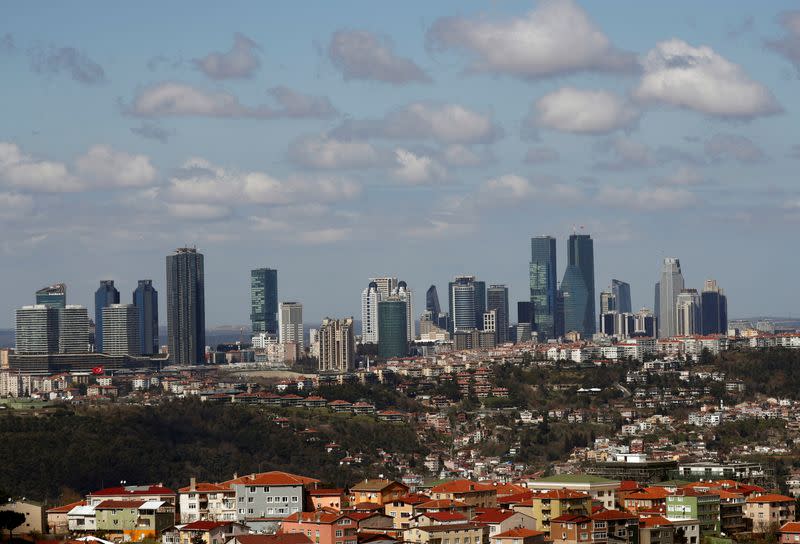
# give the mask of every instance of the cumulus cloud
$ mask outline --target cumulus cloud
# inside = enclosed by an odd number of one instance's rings
[[[85,188],[85,184],[70,173],[66,165],[60,162],[41,159],[25,153],[14,143],[0,142],[0,184],[18,190],[30,192],[72,192],[79,191]]]
[[[442,104],[417,102],[388,113],[382,120],[346,120],[332,131],[332,136],[344,139],[366,139],[375,137],[389,139],[430,139],[449,144],[491,143],[503,136],[502,128],[495,124],[491,116],[467,108],[457,104]]]
[[[380,39],[373,33],[363,30],[342,30],[334,33],[328,47],[328,55],[332,63],[343,75],[345,79],[358,79],[379,81],[398,85],[416,82],[431,82],[430,77],[412,60],[398,56],[394,52],[392,44],[386,39]]]
[[[103,67],[82,52],[72,47],[51,47],[37,47],[29,50],[29,58],[32,69],[38,73],[55,75],[63,72],[69,74],[72,79],[82,84],[93,85],[104,83],[107,79]]]
[[[394,177],[400,181],[412,185],[420,185],[438,182],[446,179],[447,175],[446,170],[434,159],[430,157],[412,152],[405,149],[400,148],[395,151],[395,158],[397,166],[392,172]]]
[[[194,65],[207,76],[215,80],[249,78],[260,67],[260,61],[257,52],[259,48],[255,42],[241,33],[236,33],[234,37],[234,44],[228,52],[214,52],[202,58],[193,60]]]
[[[605,150],[611,150],[615,157],[609,161],[603,161],[596,163],[595,167],[606,170],[615,171],[619,171],[634,168],[651,166],[655,163],[655,159],[651,150],[646,144],[627,137],[619,136],[607,142],[603,142],[600,147]]]
[[[534,9],[525,15],[497,21],[451,17],[437,20],[428,32],[427,39],[430,47],[437,49],[454,49],[466,52],[472,59],[469,69],[475,72],[486,72],[526,78],[550,77],[584,71],[621,72],[636,70],[636,62],[633,54],[616,49],[605,34],[592,22],[584,10],[574,0],[544,0]]]
[[[166,143],[171,135],[171,132],[154,123],[149,123],[145,122],[137,127],[131,127],[130,130],[132,133],[144,138],[158,141],[161,143]]]
[[[537,100],[526,124],[541,126],[564,132],[591,134],[606,133],[621,129],[629,128],[637,122],[641,113],[625,99],[613,93],[602,90],[583,90],[570,87],[564,87],[546,95]]]
[[[734,159],[741,163],[749,163],[760,162],[766,159],[764,151],[748,138],[739,135],[718,133],[706,141],[704,148],[706,154],[713,160]]]
[[[546,201],[558,201],[564,203],[574,204],[584,200],[585,195],[579,188],[547,178],[532,180],[516,174],[508,174],[489,179],[481,185],[477,199],[478,204],[491,204],[496,203],[513,204],[532,199]]]
[[[546,147],[534,147],[527,150],[524,160],[524,162],[528,164],[539,164],[541,163],[558,161],[560,159],[560,155],[558,151],[554,149]]]
[[[34,206],[34,199],[29,195],[7,192],[0,192],[0,220],[8,220],[23,219],[27,217],[33,212]]]
[[[284,87],[277,87],[268,91],[280,106],[276,108],[267,105],[251,106],[244,105],[231,93],[207,91],[187,84],[172,82],[164,82],[146,88],[137,94],[131,104],[125,107],[126,112],[132,115],[143,117],[192,116],[235,118],[274,119],[279,118],[327,118],[335,115],[336,111],[327,98],[306,95]]]
[[[666,210],[687,208],[696,204],[696,198],[690,191],[681,188],[659,187],[647,187],[641,188],[602,186],[595,197],[599,203],[608,206],[646,211]]]
[[[113,149],[107,145],[94,145],[86,153],[76,159],[76,169],[82,180],[88,181],[97,187],[140,187],[150,185],[156,178],[156,171],[146,155],[135,155]]]
[[[657,102],[697,111],[710,116],[745,119],[778,113],[782,108],[768,88],[748,76],[740,66],[727,60],[708,46],[694,47],[679,39],[672,39],[657,44],[641,61],[644,71],[643,77],[634,91],[635,98],[644,102]]]
[[[449,166],[458,167],[470,167],[479,166],[491,162],[493,158],[488,150],[477,151],[470,147],[460,144],[452,144],[446,146],[440,153],[441,160]]]
[[[372,167],[386,162],[390,158],[388,153],[378,149],[368,142],[352,140],[342,140],[325,136],[312,136],[298,139],[289,146],[289,157],[295,163],[305,167],[319,169],[343,169]]]
[[[780,14],[779,21],[785,32],[783,37],[773,40],[766,40],[765,44],[769,48],[783,56],[792,63],[800,76],[800,11],[788,11]]]

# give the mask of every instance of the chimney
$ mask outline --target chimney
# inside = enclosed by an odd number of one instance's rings
[[[190,479],[190,484],[189,488],[190,492],[192,492],[196,491],[196,479],[193,475]]]

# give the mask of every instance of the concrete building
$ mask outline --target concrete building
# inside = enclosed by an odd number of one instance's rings
[[[196,365],[205,363],[205,307],[204,284],[204,256],[194,248],[185,247],[176,249],[174,253],[166,257],[168,334],[169,356],[172,363],[178,365]]]
[[[59,310],[58,324],[59,334],[59,353],[68,354],[89,353],[89,319],[86,307],[78,305],[68,305],[64,308]]]
[[[111,355],[128,355],[137,356],[141,355],[141,341],[139,327],[139,310],[134,304],[112,304],[102,308],[103,328],[103,341],[104,353]]]
[[[63,283],[59,283],[37,290],[35,294],[36,305],[44,305],[50,308],[63,309],[66,305],[66,285]]]
[[[675,336],[690,336],[702,333],[702,319],[701,298],[696,289],[682,289],[676,298],[675,307]]]
[[[353,317],[338,319],[324,318],[319,333],[319,368],[320,372],[334,372],[343,373],[354,370],[355,352],[355,344]]]
[[[23,523],[13,531],[16,535],[23,534],[37,533],[41,534],[45,532],[47,528],[45,514],[45,510],[42,504],[31,500],[18,500],[10,501],[0,506],[1,510],[13,511],[25,516]]]
[[[361,292],[361,321],[362,325],[361,338],[362,343],[378,343],[379,339],[378,316],[378,304],[382,298],[376,282],[371,281],[367,287]]]
[[[407,337],[409,341],[413,341],[416,337],[416,330],[413,309],[413,293],[405,281],[399,281],[397,288],[393,291],[393,295],[397,297],[406,304],[406,319]]]
[[[58,327],[59,310],[43,304],[36,304],[22,307],[16,310],[16,321],[15,330],[17,354],[38,354],[57,353],[59,340]]]
[[[509,314],[509,307],[508,286],[500,284],[492,284],[487,289],[487,312],[495,311],[496,315],[496,339],[498,344],[502,344],[508,342],[509,326],[510,319]]]
[[[593,500],[597,501],[604,507],[610,510],[615,508],[616,498],[616,491],[620,485],[619,481],[607,479],[603,477],[579,474],[565,474],[546,477],[527,482],[527,488],[534,490],[548,490],[567,489],[587,493]]]
[[[677,316],[676,307],[677,297],[684,288],[684,280],[679,259],[675,258],[665,258],[664,261],[660,280],[657,285],[659,295],[657,301],[658,313],[658,336],[662,338],[676,336],[677,326],[676,320]]]
[[[297,302],[281,302],[279,306],[279,317],[278,322],[279,334],[279,341],[281,344],[294,343],[301,347],[304,345],[304,332],[302,304]]]
[[[306,489],[314,486],[320,482],[315,479],[277,471],[247,475],[225,482],[226,486],[234,490],[236,498],[236,519],[240,521],[255,519],[281,519],[293,514],[304,511],[306,493]]]

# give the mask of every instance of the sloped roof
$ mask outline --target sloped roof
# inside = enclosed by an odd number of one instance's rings
[[[302,476],[280,471],[268,471],[270,472],[257,473],[243,476],[227,481],[222,485],[255,485],[278,486],[289,486],[306,485],[315,483],[319,483],[319,480],[313,478]]]
[[[495,491],[495,487],[490,484],[486,484],[463,479],[461,480],[455,480],[443,483],[435,486],[431,489],[431,493],[456,493],[460,494],[465,493],[472,492]]]
[[[498,534],[491,537],[492,538],[523,538],[536,536],[548,534],[546,532],[523,528],[516,528]]]

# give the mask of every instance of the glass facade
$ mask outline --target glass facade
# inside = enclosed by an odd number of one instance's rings
[[[428,289],[426,293],[426,311],[430,311],[434,316],[438,316],[441,312],[440,302],[439,301],[437,289],[435,285],[431,285]]]
[[[496,313],[496,339],[497,343],[504,343],[508,341],[509,315],[508,288],[504,285],[491,285],[487,291],[487,311],[490,312],[494,310]]]
[[[560,288],[563,298],[564,333],[577,332],[581,334],[584,338],[594,333],[593,326],[590,333],[587,327],[587,310],[589,299],[589,292],[586,287],[584,278],[580,269],[575,264],[570,264],[567,268]],[[592,310],[591,317],[592,325],[594,322],[594,313]]]
[[[194,248],[179,248],[173,254],[166,257],[168,338],[170,362],[177,365],[193,365],[205,363],[205,322],[204,299],[204,256]]]
[[[277,314],[278,310],[278,303],[277,270],[266,268],[251,270],[251,319],[253,334],[264,332],[271,334],[278,334]]]
[[[120,294],[114,285],[114,280],[102,280],[99,287],[95,293],[95,351],[100,353],[104,352],[103,339],[103,316],[102,309],[113,304],[119,304],[120,300]]]
[[[66,284],[60,283],[37,290],[35,296],[37,305],[44,305],[49,308],[64,309],[66,306]]]
[[[557,289],[557,283],[556,238],[549,236],[539,236],[531,239],[531,259],[529,267],[530,287],[530,301],[533,306],[532,325],[539,335],[539,341],[557,336],[555,329],[555,321]]]
[[[158,293],[152,285],[152,280],[139,280],[137,288],[133,293],[133,304],[138,308],[139,332],[139,342],[142,355],[150,355],[158,353],[159,349]]]
[[[408,333],[406,303],[398,298],[391,299],[378,302],[378,322],[379,330],[378,351],[381,358],[405,357],[408,353]]]
[[[571,289],[573,300],[569,302],[565,299],[565,331],[575,330],[581,333],[584,337],[589,338],[596,332],[596,325],[594,267],[593,241],[589,235],[581,234],[572,234],[568,240],[568,266],[575,266],[583,282],[583,289],[578,285],[576,278],[571,278]],[[581,315],[571,315],[567,312],[580,311]],[[570,323],[575,325],[580,324],[578,328],[570,328]],[[575,296],[586,297],[582,300],[575,300]]]
[[[617,309],[620,313],[631,313],[632,309],[630,289],[630,285],[626,282],[612,278],[611,284],[612,292],[615,296]]]

